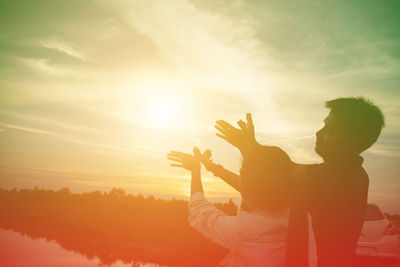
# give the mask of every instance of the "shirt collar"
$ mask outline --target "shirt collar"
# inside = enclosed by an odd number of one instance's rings
[[[356,157],[343,158],[339,160],[331,161],[324,163],[325,166],[334,168],[343,169],[349,169],[358,168],[362,166],[364,159],[360,155],[354,156]]]

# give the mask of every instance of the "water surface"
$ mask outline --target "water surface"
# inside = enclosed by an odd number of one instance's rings
[[[101,265],[100,260],[97,258],[90,259],[78,253],[62,248],[59,244],[54,241],[48,241],[43,238],[32,238],[14,231],[0,228],[0,265],[4,267],[9,266],[44,266],[42,267],[50,266],[69,267],[74,266],[78,267],[82,266],[89,267],[96,267]],[[144,263],[126,264],[119,260],[108,266],[115,267],[137,266],[150,267],[159,267],[160,265],[149,263]]]

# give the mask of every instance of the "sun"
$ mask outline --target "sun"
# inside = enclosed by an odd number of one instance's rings
[[[174,120],[177,119],[173,117],[176,115],[176,107],[171,100],[159,100],[152,103],[149,107],[149,117],[151,125],[152,125],[157,128],[167,129],[172,128],[175,123]]]
[[[187,93],[183,88],[181,82],[165,77],[154,77],[135,85],[140,88],[140,94],[134,96],[135,98],[139,97],[140,101],[139,105],[141,113],[145,115],[140,119],[144,120],[143,124],[158,131],[159,130],[176,130],[177,127],[182,128],[188,120],[188,116],[191,116],[191,111],[187,109],[187,104],[188,100]]]

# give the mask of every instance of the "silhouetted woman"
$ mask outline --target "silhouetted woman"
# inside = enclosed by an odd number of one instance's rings
[[[240,173],[239,185],[242,198],[242,204],[237,216],[229,216],[217,208],[204,197],[200,171],[200,163],[204,157],[209,158],[200,152],[196,147],[193,151],[193,155],[172,150],[167,157],[178,163],[171,166],[184,168],[192,172],[191,189],[191,198],[189,204],[189,224],[200,232],[208,239],[231,250],[218,266],[251,266],[284,267],[285,263],[289,213],[289,206],[293,192],[292,172],[293,168],[291,160],[284,151],[276,147],[268,147],[264,146],[250,153],[243,161]],[[309,240],[309,266],[316,266],[315,245],[313,236]]]

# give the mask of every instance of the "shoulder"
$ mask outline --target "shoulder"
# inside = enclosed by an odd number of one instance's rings
[[[319,169],[324,165],[323,163],[313,164],[300,164],[296,163],[295,165],[294,163],[293,173],[295,177],[306,177],[310,175],[314,172]]]

